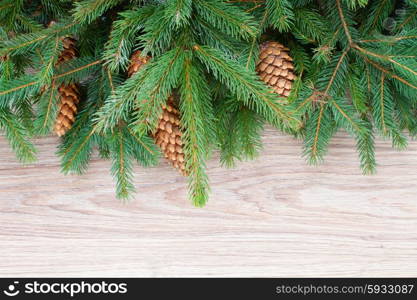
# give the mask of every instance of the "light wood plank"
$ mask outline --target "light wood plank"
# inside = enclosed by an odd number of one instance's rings
[[[309,167],[301,157],[301,143],[269,128],[265,134],[265,150],[257,161],[241,163],[236,169],[228,170],[220,168],[215,157],[208,164],[212,190],[210,202],[202,209],[192,207],[186,198],[186,181],[165,163],[158,167],[148,169],[136,168],[135,176],[138,192],[135,200],[125,204],[115,199],[113,182],[109,172],[109,163],[94,157],[87,175],[81,176],[65,176],[59,173],[59,161],[54,155],[57,139],[53,137],[43,138],[36,141],[39,152],[39,163],[22,167],[14,158],[4,138],[0,137],[0,276],[279,276],[417,276],[417,142],[411,142],[409,149],[403,152],[392,150],[389,142],[377,141],[378,174],[374,176],[361,176],[353,139],[339,133],[333,141],[325,163],[318,167]]]

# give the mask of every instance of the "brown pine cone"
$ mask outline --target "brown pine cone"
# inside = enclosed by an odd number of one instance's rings
[[[293,82],[296,77],[293,72],[294,70],[293,59],[289,56],[288,51],[289,49],[277,42],[273,41],[267,41],[261,45],[259,59],[257,63],[256,70],[262,80],[273,89],[276,94],[286,97],[290,94]]]
[[[149,61],[151,58],[150,56],[146,56],[146,57],[141,56],[142,51],[138,50],[132,54],[130,61],[130,64],[128,68],[128,76],[130,77],[135,73],[144,65],[149,62]]]
[[[182,175],[186,176],[186,170],[181,138],[182,134],[180,127],[180,113],[177,107],[174,96],[171,95],[168,99],[167,103],[162,107],[163,111],[159,118],[159,121],[154,135],[155,142],[161,149],[165,157]],[[141,51],[137,51],[131,55],[131,63],[128,69],[128,77],[132,76],[136,72],[152,58],[148,56],[146,57],[141,57]]]
[[[54,132],[59,136],[63,136],[72,126],[74,122],[77,111],[77,104],[79,103],[80,95],[78,88],[76,84],[62,84],[58,89],[59,98],[60,104],[57,117],[55,123],[54,128]],[[76,41],[74,38],[66,37],[62,39],[64,48],[59,57],[56,65],[59,65],[70,60],[74,58],[78,55],[75,45]]]
[[[159,119],[158,126],[154,135],[155,140],[156,144],[160,147],[168,161],[185,176],[186,174],[186,169],[184,155],[181,138],[182,134],[180,126],[180,113],[177,108],[175,101],[174,96],[170,96],[168,100],[166,105],[163,106],[163,111]]]
[[[54,131],[58,136],[63,136],[72,126],[74,122],[77,111],[77,105],[79,102],[79,92],[77,86],[74,84],[70,84],[68,85],[62,85],[58,88],[58,92],[60,95],[60,99],[61,103],[60,103],[58,115],[55,122]]]
[[[68,37],[64,37],[66,38],[62,38],[63,46],[63,50],[60,55],[56,64],[57,65],[59,65],[72,59],[78,56],[78,53],[76,49],[76,40],[72,38]]]

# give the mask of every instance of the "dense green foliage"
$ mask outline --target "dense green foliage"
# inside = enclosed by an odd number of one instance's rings
[[[264,124],[270,124],[284,132],[304,139],[304,155],[311,164],[322,160],[332,136],[342,128],[354,137],[364,173],[375,172],[374,136],[378,135],[391,140],[394,147],[402,150],[407,144],[406,134],[417,135],[416,95],[417,87],[417,0],[369,0],[158,0],[0,0],[0,125],[20,161],[29,162],[34,161],[35,151],[29,137],[51,133],[58,108],[56,87],[63,83],[81,83],[82,99],[74,126],[61,140],[58,153],[62,160],[62,172],[85,173],[94,148],[103,158],[111,159],[118,198],[128,198],[133,190],[132,171],[135,161],[144,167],[156,164],[160,155],[151,137],[164,103],[174,91],[180,95],[180,110],[190,197],[195,205],[203,206],[208,199],[209,183],[204,165],[213,150],[219,149],[222,165],[233,166],[236,160],[256,158],[262,145],[260,137]],[[260,43],[268,39],[279,41],[290,48],[298,76],[289,99],[280,99],[258,78],[255,69]],[[76,37],[79,57],[64,64],[56,65],[65,35]],[[126,72],[132,52],[138,49],[153,57],[151,62],[128,79]],[[53,20],[55,26],[47,26]]]

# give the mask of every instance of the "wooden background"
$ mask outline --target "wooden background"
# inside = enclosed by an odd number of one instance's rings
[[[39,163],[22,167],[14,158],[4,138],[0,138],[0,276],[246,276],[417,276],[417,142],[411,142],[409,149],[403,153],[392,150],[388,142],[377,141],[378,175],[365,177],[360,174],[353,140],[341,133],[333,140],[325,164],[319,167],[309,167],[300,156],[301,151],[300,142],[269,129],[265,134],[265,149],[257,161],[241,163],[238,168],[231,170],[221,169],[214,158],[209,164],[212,193],[209,204],[203,209],[193,208],[186,198],[186,182],[164,163],[159,167],[144,170],[138,167],[134,175],[138,191],[135,201],[124,204],[115,199],[108,163],[95,158],[85,176],[64,176],[59,173],[59,161],[54,155],[57,139],[53,137],[36,140],[39,151]]]

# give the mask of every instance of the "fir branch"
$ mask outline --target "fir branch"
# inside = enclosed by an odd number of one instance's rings
[[[77,135],[77,137],[72,144],[65,148],[61,148],[58,153],[61,157],[61,168],[63,173],[66,174],[73,172],[77,174],[83,174],[87,170],[89,161],[91,156],[93,144],[92,138],[95,131],[95,127],[88,126],[81,129]]]
[[[381,71],[385,74],[397,80],[410,87],[414,89],[417,89],[417,86],[415,85],[414,85],[405,79],[393,73],[377,63],[371,60],[364,56],[365,61],[370,64],[377,69]]]
[[[349,8],[354,10],[358,8],[359,7],[364,7],[368,4],[369,0],[343,0],[348,6]]]
[[[169,2],[168,4],[161,5],[153,14],[149,16],[144,24],[144,31],[146,32],[139,37],[143,47],[143,54],[146,55],[150,52],[154,56],[158,56],[170,49],[170,45],[172,44],[174,36],[178,36],[179,34],[180,27],[185,30],[189,30],[188,22],[178,22],[177,13],[172,7],[173,3]]]
[[[388,18],[395,6],[395,1],[389,0],[381,0],[379,1],[374,1],[370,4],[369,13],[372,17],[371,17],[367,19],[365,25],[364,23],[364,28],[365,32],[370,32],[374,30],[381,30],[385,20]]]
[[[213,147],[220,147],[222,164],[231,165],[236,161],[255,157],[261,146],[260,134],[265,121],[291,134],[305,137],[303,154],[313,164],[323,159],[332,136],[339,129],[345,129],[355,140],[363,172],[369,174],[375,172],[374,133],[392,140],[394,147],[402,149],[408,144],[403,130],[417,136],[417,105],[414,100],[417,87],[417,18],[417,0],[393,1],[344,0],[326,1],[300,0],[208,0],[172,0],[168,1],[140,0],[98,0],[62,1],[42,0],[30,1],[0,0],[0,127],[5,130],[12,147],[21,159],[33,157],[33,149],[28,141],[29,135],[48,132],[54,123],[58,106],[57,85],[81,82],[83,95],[73,127],[62,137],[59,149],[63,171],[81,173],[87,169],[93,149],[98,148],[100,156],[112,160],[112,173],[116,180],[118,197],[128,198],[133,190],[132,171],[134,161],[144,166],[156,165],[159,152],[150,134],[155,130],[163,105],[170,96],[177,97],[181,118],[181,127],[190,196],[198,207],[204,205],[208,197],[208,181],[205,164]],[[280,40],[290,48],[297,75],[289,98],[278,97],[255,73],[258,45],[264,38]],[[69,35],[78,37],[79,58],[56,67],[56,62],[61,50],[61,39]],[[132,51],[142,49],[142,55],[152,54],[152,61],[126,80],[125,73]],[[392,17],[398,25],[388,29],[383,22]],[[43,30],[52,18],[61,22]],[[73,12],[72,20],[67,20],[68,11]],[[36,103],[36,119],[31,108]]]
[[[366,91],[367,84],[366,79],[366,72],[362,74],[361,73],[362,77],[358,76],[357,74],[352,71],[351,71],[348,76],[349,93],[352,99],[353,104],[357,111],[361,113],[366,113],[367,109],[366,101],[367,101],[366,93],[370,91]]]
[[[173,1],[168,1],[166,11],[167,14],[174,16],[173,23],[175,28],[178,28],[189,24],[191,16],[192,10],[192,0],[171,0]]]
[[[211,137],[214,135],[213,124],[214,117],[210,103],[209,92],[208,86],[200,70],[193,65],[191,53],[192,52],[188,51],[184,60],[182,72],[180,78],[180,89],[181,99],[180,103],[182,131],[183,130],[182,139],[184,143],[184,150],[186,166],[186,170],[189,177],[190,196],[193,201],[194,205],[201,207],[205,205],[208,197],[208,192],[209,188],[207,176],[205,172],[205,162],[209,153]]]
[[[417,39],[417,35],[410,35],[406,36],[387,36],[383,38],[379,39],[366,39],[360,40],[357,42],[362,43],[388,43],[393,44],[396,42],[409,39]]]
[[[330,61],[330,58],[335,47],[339,35],[342,28],[343,27],[338,27],[330,37],[326,37],[320,45],[316,48],[314,50],[313,60],[314,60],[319,63],[326,63]]]
[[[190,26],[193,28],[194,33],[199,39],[199,43],[215,48],[221,51],[230,57],[240,57],[242,54],[242,48],[245,44],[219,31],[211,25],[197,16]],[[204,32],[204,35],[199,33]]]
[[[35,132],[39,134],[46,134],[50,133],[54,123],[57,113],[57,101],[58,97],[57,92],[57,88],[55,82],[53,82],[48,90],[44,92],[39,101],[39,114],[34,123]]]
[[[62,43],[60,38],[56,37],[52,44],[53,45],[48,45],[47,50],[43,57],[42,58],[44,66],[43,67],[40,75],[39,76],[39,83],[47,85],[51,82],[51,78],[53,77],[54,73],[54,66],[62,49]]]
[[[51,78],[60,82],[70,82],[79,81],[83,78],[88,74],[81,72],[92,72],[88,70],[88,69],[98,65],[102,63],[102,60],[95,60],[91,57],[80,58],[74,59],[62,65],[59,69],[61,72]],[[70,76],[74,76],[76,75],[79,77],[74,78]]]
[[[323,114],[325,110],[325,107],[322,103],[320,106],[319,114],[317,120],[317,124],[316,126],[314,138],[311,149],[311,156],[313,159],[314,162],[319,156],[318,151],[319,148],[318,145],[320,135],[319,135],[322,122]]]
[[[130,134],[138,144],[140,144],[149,154],[153,156],[157,156],[159,151],[154,147],[154,145],[153,143],[151,147],[150,144],[151,143],[144,142],[143,139],[145,137],[142,137],[138,136],[136,132],[135,132],[130,128],[128,128],[128,130]]]
[[[37,80],[33,81],[33,75],[26,75],[21,77],[8,80],[4,80],[1,84],[0,89],[0,108],[7,106],[11,106],[18,98],[23,99],[28,98],[39,91],[40,86]]]
[[[374,137],[371,128],[370,122],[365,122],[364,126],[368,129],[362,134],[356,136],[356,147],[359,154],[360,162],[360,166],[364,175],[370,175],[376,173],[376,167],[375,150]]]
[[[99,72],[96,73],[96,77],[87,81],[87,98],[83,108],[79,112],[75,121],[70,131],[66,133],[62,140],[58,154],[61,156],[61,165],[64,172],[84,173],[87,169],[91,154],[94,145],[98,145],[101,154],[105,156],[110,156],[109,141],[108,136],[98,135],[96,126],[91,117],[103,104],[105,100],[112,92],[112,87],[120,84],[121,79],[114,75],[109,75],[109,71],[102,67]]]
[[[36,48],[42,46],[42,44],[57,35],[63,35],[69,31],[72,30],[75,25],[73,22],[69,24],[56,24],[52,27],[39,31],[35,33],[21,34],[10,40],[5,40],[0,42],[0,56],[9,55],[16,55],[23,54]]]
[[[349,44],[350,46],[353,42],[352,37],[345,18],[341,4],[340,0],[335,0],[336,2],[338,12],[340,19],[341,22],[344,29],[346,35],[348,39]]]
[[[125,134],[124,130],[120,128],[112,134],[110,146],[110,154],[112,163],[111,170],[112,175],[116,178],[116,196],[120,199],[129,199],[132,195],[135,190],[133,183],[133,171],[131,161],[132,152],[131,154],[130,144],[125,142]]]
[[[333,86],[335,82],[336,78],[339,80],[339,86],[341,85],[343,77],[337,77],[339,71],[342,69],[343,72],[343,66],[346,72],[346,65],[345,58],[349,50],[349,46],[347,49],[345,49],[338,59],[330,78],[329,79],[325,89],[324,90],[324,96],[330,95],[329,94],[329,92]],[[326,78],[324,75],[322,78]]]
[[[0,107],[11,104],[16,98],[27,98],[32,95],[39,91],[41,85],[40,84],[39,80],[33,80],[34,75],[25,75],[20,78],[7,81],[3,82],[0,88]],[[101,60],[98,60],[91,62],[91,58],[86,58],[82,59],[76,59],[62,66],[64,72],[53,76],[50,80],[56,80],[57,83],[80,81],[86,74],[82,72],[89,68],[97,65],[101,63]],[[71,66],[76,68],[69,69]],[[72,77],[78,74],[78,77]]]
[[[299,8],[294,11],[295,17],[295,24],[294,29],[297,37],[307,42],[320,43],[327,37],[329,33],[327,29],[330,27],[328,23],[317,11],[307,8]],[[303,37],[307,37],[306,41]]]
[[[345,120],[346,120],[349,128],[350,126],[353,130],[360,133],[362,128],[358,122],[354,120],[353,116],[350,114],[353,114],[353,112],[350,113],[346,110],[348,109],[343,109],[334,99],[331,103]]]
[[[248,69],[250,65],[251,61],[252,61],[256,58],[254,57],[255,55],[257,38],[259,37],[255,36],[252,39],[247,57],[246,68]],[[265,9],[265,11],[262,17],[261,21],[259,25],[260,31],[263,29],[266,23],[268,17],[268,13]]]
[[[381,126],[383,134],[387,134],[388,132],[387,125],[386,127],[385,108],[384,99],[385,85],[384,87],[385,80],[385,76],[383,73],[381,76],[380,95],[379,99],[380,109],[380,114]]]
[[[333,113],[334,119],[338,127],[343,127],[356,138],[357,144],[357,148],[361,162],[361,167],[365,175],[366,174],[372,174],[375,172],[376,164],[374,150],[374,142],[370,123],[367,121],[359,118],[356,114],[356,110],[342,98],[337,97],[330,102],[333,109]]]
[[[0,128],[4,130],[7,138],[18,159],[24,163],[30,163],[35,161],[36,159],[35,155],[36,151],[33,145],[29,140],[29,133],[27,129],[23,127],[20,120],[7,108],[0,108]]]
[[[235,38],[241,38],[247,40],[257,35],[257,30],[254,22],[250,15],[234,6],[228,4],[218,0],[194,0],[194,4],[197,11],[200,16],[215,27],[229,35]]]
[[[376,91],[373,98],[373,103],[372,112],[374,121],[377,127],[380,131],[383,136],[388,137],[392,139],[393,146],[399,149],[404,149],[407,145],[407,140],[401,132],[397,123],[394,118],[394,101],[392,97],[392,92],[388,87],[386,81],[385,75],[386,74],[382,73],[379,82],[374,83]]]
[[[371,56],[377,58],[381,60],[384,60],[393,64],[399,67],[404,70],[409,72],[415,76],[417,76],[417,71],[416,71],[401,63],[395,60],[389,56],[376,53],[365,49],[355,44],[352,47],[357,50],[365,54],[366,55]]]
[[[220,141],[221,149],[221,155],[220,159],[221,163],[227,167],[231,167],[235,166],[235,160],[251,160],[258,156],[259,152],[262,148],[261,134],[263,129],[263,121],[257,114],[241,105],[234,99],[230,99],[224,103],[224,107],[219,112],[219,118],[220,124],[218,130],[218,137]],[[225,111],[231,109],[233,111]]]
[[[281,32],[288,31],[294,23],[295,17],[291,1],[287,0],[266,0],[265,2],[266,6],[266,10],[268,14],[268,19],[270,20],[270,24]]]
[[[133,48],[135,36],[140,30],[144,28],[144,22],[155,12],[155,6],[147,6],[139,9],[124,11],[119,14],[120,19],[113,22],[113,26],[110,37],[105,46],[105,50],[103,56],[105,63],[112,71],[117,71],[120,69],[124,70],[129,62],[131,49]]]
[[[330,111],[327,106],[328,105],[320,102],[320,107],[309,114],[309,117],[306,122],[306,135],[304,143],[304,147],[303,156],[308,157],[308,162],[312,164],[316,164],[322,161],[324,154],[326,153],[328,144],[336,129],[334,125]]]
[[[98,18],[103,15],[106,11],[119,4],[123,0],[81,0],[83,1],[78,1],[74,3],[75,6],[73,10],[73,16],[76,22],[82,25],[91,23]]]

